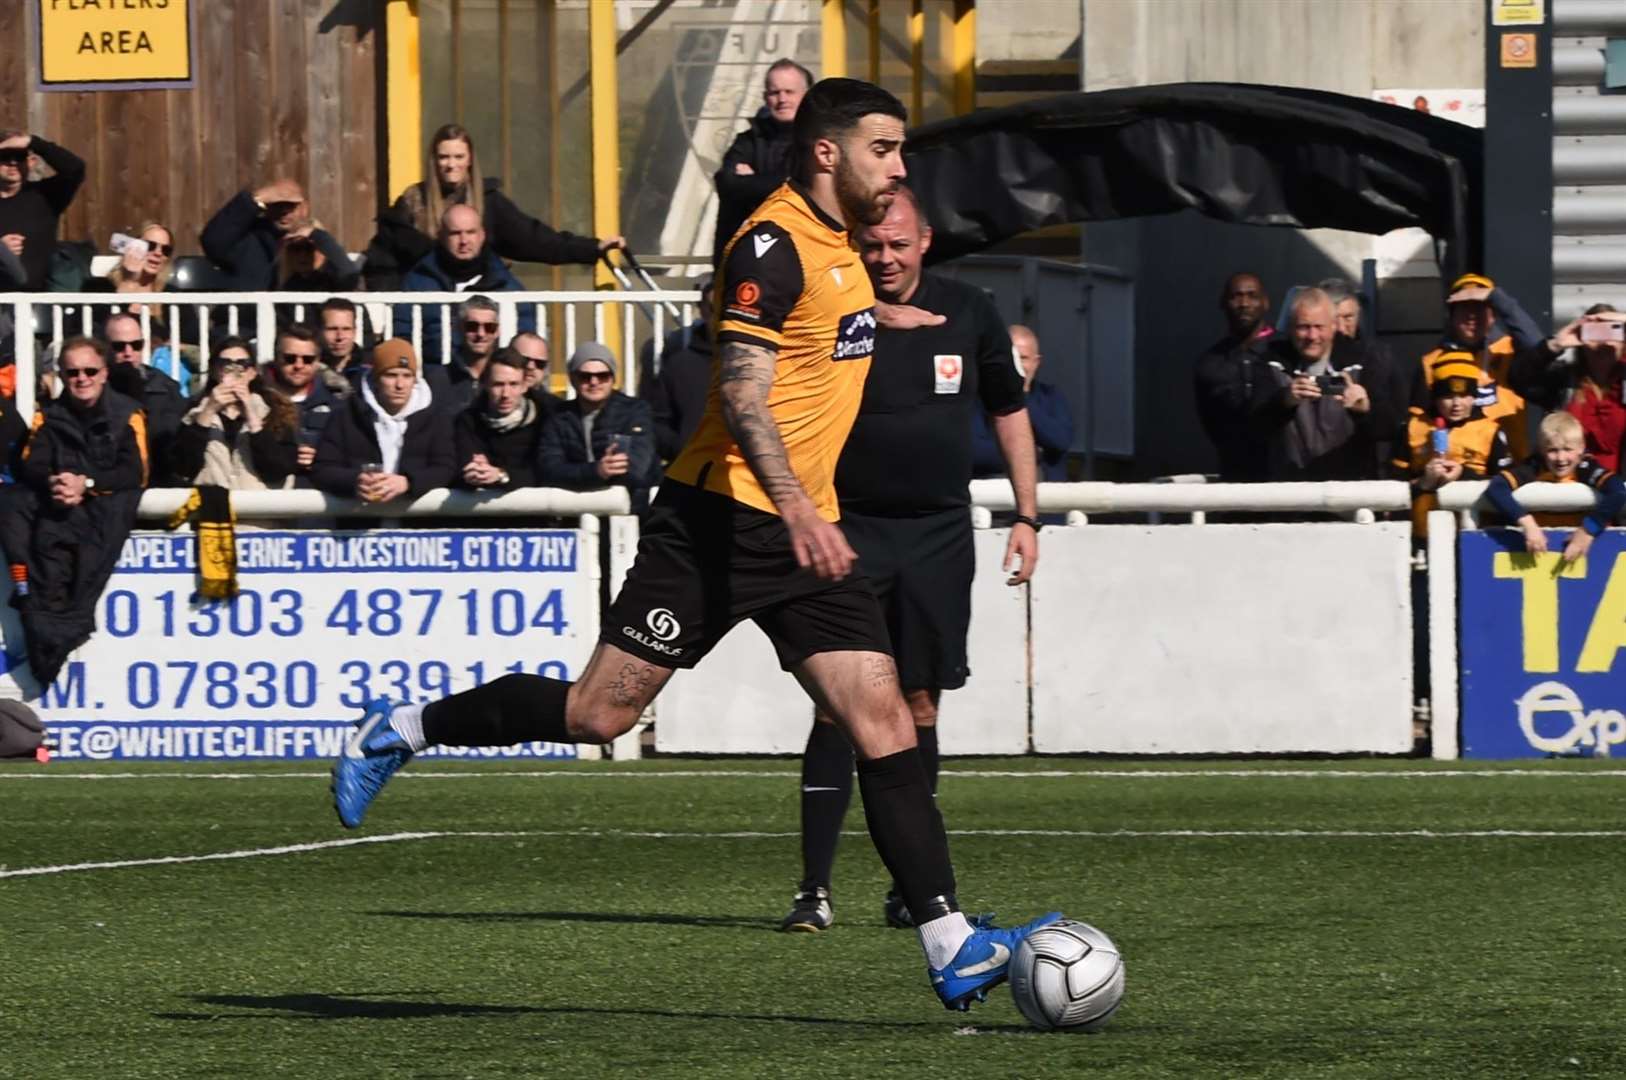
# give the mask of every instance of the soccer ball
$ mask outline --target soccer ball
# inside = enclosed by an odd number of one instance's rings
[[[1106,1023],[1120,1004],[1124,990],[1124,965],[1117,947],[1104,932],[1080,921],[1064,919],[1036,930],[1020,943],[1010,964],[1009,979],[1015,1003],[1031,1024],[1044,1030],[1094,1031]]]

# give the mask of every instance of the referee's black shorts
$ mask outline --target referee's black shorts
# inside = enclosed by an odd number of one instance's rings
[[[643,522],[636,560],[604,623],[600,639],[651,663],[668,668],[689,668],[697,664],[736,623],[753,619],[772,641],[782,667],[788,670],[815,653],[838,651],[891,652],[886,626],[872,590],[857,571],[841,581],[822,580],[810,569],[798,567],[783,519],[726,497],[666,478]]]
[[[858,566],[876,595],[883,612],[903,690],[961,688],[969,675],[966,644],[971,612],[971,587],[975,571],[975,549],[969,508],[961,508],[913,517],[884,517],[856,514],[844,508],[841,524],[859,559]]]

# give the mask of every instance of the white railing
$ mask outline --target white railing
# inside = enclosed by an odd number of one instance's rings
[[[462,517],[620,515],[631,513],[628,490],[620,487],[584,492],[553,488],[526,488],[500,493],[447,489],[433,489],[408,502],[368,503],[314,489],[233,491],[230,499],[236,515],[240,520],[268,520],[305,517]],[[146,520],[166,520],[187,501],[192,489],[170,488],[144,491],[139,508],[139,517]]]
[[[276,325],[278,309],[291,309],[296,321],[315,322],[320,305],[332,298],[349,299],[358,306],[358,340],[365,346],[394,335],[396,307],[409,312],[409,338],[421,356],[426,329],[432,326],[439,331],[438,353],[424,361],[446,363],[452,356],[457,307],[472,294],[451,292],[358,292],[344,293],[191,292],[185,293],[0,293],[0,302],[10,309],[16,326],[17,406],[22,416],[32,417],[38,366],[36,344],[39,337],[52,349],[68,336],[92,333],[98,313],[135,304],[149,305],[139,312],[146,355],[150,356],[152,308],[157,308],[170,328],[172,344],[197,345],[206,369],[211,339],[219,329],[230,335]],[[566,291],[548,292],[502,292],[487,294],[499,310],[499,342],[505,344],[517,333],[522,318],[528,316],[535,332],[547,340],[556,371],[581,341],[605,339],[608,319],[619,319],[623,354],[619,357],[624,391],[637,394],[638,344],[651,340],[657,361],[668,333],[695,319],[698,291],[652,292]],[[276,343],[272,334],[260,333],[254,338],[257,355],[262,362],[271,360]],[[673,322],[666,303],[676,305],[682,321]]]

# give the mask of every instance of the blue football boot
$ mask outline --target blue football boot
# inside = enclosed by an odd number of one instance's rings
[[[347,828],[359,828],[370,804],[390,778],[413,757],[414,753],[389,722],[394,705],[384,698],[370,703],[346,744],[332,771],[331,791],[340,821]]]
[[[1021,941],[1036,930],[1062,918],[1060,912],[1051,912],[1021,926],[1007,929],[996,928],[985,918],[972,919],[973,931],[947,966],[941,969],[928,968],[929,979],[944,1005],[949,1010],[967,1011],[973,1001],[985,1001],[987,991],[1007,980],[1010,960]]]

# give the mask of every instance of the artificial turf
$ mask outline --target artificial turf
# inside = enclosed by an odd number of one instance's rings
[[[419,762],[393,782],[358,835],[335,824],[317,764],[8,764],[0,769],[0,870],[206,854],[415,832],[526,834],[437,836],[255,857],[0,877],[0,1077],[510,1077],[565,1076],[1039,1077],[1091,1073],[1129,1077],[1620,1076],[1626,1069],[1617,1016],[1626,994],[1626,776],[1603,762],[1549,762],[1527,770],[1471,770],[1422,762],[1122,762],[984,759],[948,762],[940,792],[966,907],[1017,921],[1055,906],[1112,934],[1127,959],[1128,996],[1099,1035],[1042,1034],[1028,1029],[1003,990],[964,1017],[937,1006],[912,935],[883,927],[878,903],[887,882],[854,810],[837,868],[835,928],[819,936],[776,933],[799,870],[794,836],[797,811],[795,763],[731,759],[578,764]],[[1497,830],[1594,835],[1440,835]]]

